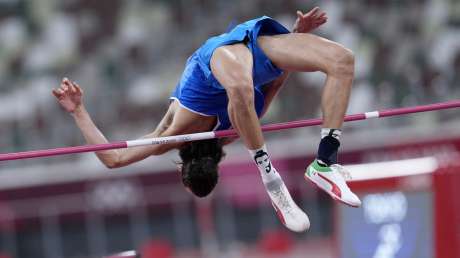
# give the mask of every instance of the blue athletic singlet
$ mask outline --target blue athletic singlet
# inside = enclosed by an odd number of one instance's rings
[[[226,91],[214,77],[210,69],[210,60],[215,49],[221,46],[244,42],[252,52],[253,58],[253,74],[255,106],[257,114],[259,118],[264,107],[264,97],[262,89],[264,85],[272,81],[282,74],[283,71],[273,65],[272,63],[259,47],[257,43],[257,37],[261,35],[273,35],[290,33],[287,29],[270,17],[264,16],[238,25],[228,32],[208,39],[203,45],[188,58],[183,74],[170,99],[174,99],[178,100],[181,106],[193,112],[208,116],[217,116],[218,121],[215,130],[222,130],[230,128],[231,126],[227,111],[228,100]]]

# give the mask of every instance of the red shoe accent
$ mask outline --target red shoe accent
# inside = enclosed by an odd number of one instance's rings
[[[348,203],[338,198],[334,195],[324,189],[319,185],[315,182],[310,179],[307,175],[304,175],[304,179],[324,191],[335,200],[340,202],[351,207],[358,208],[359,206]]]
[[[326,181],[332,185],[332,192],[337,196],[340,198],[341,198],[341,191],[337,185],[333,182],[319,173],[318,174],[319,176]]]
[[[282,224],[286,226],[285,220],[283,215],[276,205],[272,202],[272,205],[274,208],[278,217]]]

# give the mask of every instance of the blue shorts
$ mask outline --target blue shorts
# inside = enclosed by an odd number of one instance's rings
[[[288,34],[288,30],[270,17],[264,16],[238,25],[228,32],[208,39],[203,45],[188,58],[184,71],[178,84],[172,94],[170,98],[178,100],[181,106],[193,112],[208,116],[217,116],[218,122],[214,130],[223,130],[231,127],[230,121],[227,110],[228,100],[226,92],[222,86],[214,77],[210,68],[210,60],[215,49],[221,46],[244,42],[251,51],[253,56],[253,69],[254,97],[256,112],[259,117],[264,108],[264,101],[263,86],[280,76],[283,72],[272,63],[259,47],[257,43],[257,37],[263,35]]]

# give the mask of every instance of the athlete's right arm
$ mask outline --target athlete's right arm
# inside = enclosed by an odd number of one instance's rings
[[[88,144],[103,144],[108,142],[104,135],[100,131],[94,123],[85,108],[82,101],[83,91],[76,83],[72,83],[66,78],[64,78],[59,89],[53,89],[53,94],[64,109],[72,115],[77,125],[81,131]],[[100,151],[96,152],[96,154],[100,161],[109,168],[115,168],[125,166],[144,159],[152,155],[159,155],[179,146],[176,144],[169,144],[167,145],[156,145],[124,149]],[[170,111],[168,112],[154,131],[142,138],[148,138],[173,135],[168,128],[172,120],[172,115]]]

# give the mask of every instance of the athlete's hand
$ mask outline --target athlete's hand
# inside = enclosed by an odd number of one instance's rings
[[[82,106],[82,102],[83,90],[79,86],[79,85],[74,82],[72,82],[66,78],[64,78],[61,83],[59,89],[53,89],[52,92],[57,99],[60,105],[68,112],[73,113],[77,109]]]
[[[297,11],[297,18],[295,23],[293,27],[293,32],[298,33],[307,33],[317,28],[323,24],[327,22],[327,16],[325,12],[321,11],[319,7],[315,7],[310,11],[309,12],[304,14],[300,11]]]

